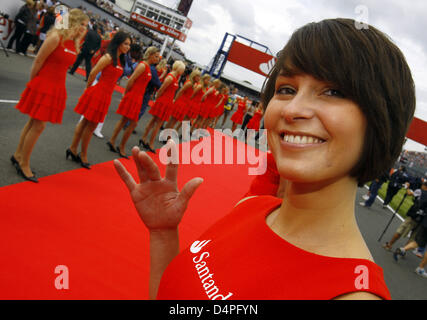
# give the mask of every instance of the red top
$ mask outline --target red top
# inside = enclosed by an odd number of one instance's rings
[[[163,94],[158,98],[156,100],[154,104],[150,109],[149,113],[159,118],[163,121],[168,121],[173,110],[173,101],[175,93],[179,86],[178,81],[179,79],[175,77],[170,73],[164,78],[166,79],[169,75],[172,79],[172,82],[168,86],[163,92]]]
[[[231,213],[219,221],[174,259],[163,274],[158,292],[157,299],[184,300],[190,299],[199,300],[203,299],[220,300],[253,300],[295,300],[332,299],[344,294],[359,291],[369,292],[385,299],[392,299],[384,281],[382,268],[370,261],[365,259],[327,257],[306,251],[295,246],[275,234],[267,225],[265,220],[270,213],[281,205],[282,200],[271,196],[260,196],[246,200],[233,209]]]
[[[73,40],[67,40],[62,43],[62,40],[59,44],[47,58],[37,74],[27,85],[16,108],[22,112],[29,115],[33,118],[43,121],[49,121],[53,123],[62,123],[63,112],[66,107],[66,102],[67,94],[65,85],[67,70],[74,62],[77,55]]]

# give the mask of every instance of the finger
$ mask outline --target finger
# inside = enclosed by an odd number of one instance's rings
[[[132,148],[132,156],[134,160],[137,170],[138,175],[141,183],[149,179],[146,171],[139,160],[139,153],[144,153],[136,146]]]
[[[134,179],[133,178],[126,169],[121,163],[121,162],[116,159],[113,162],[115,168],[120,177],[125,184],[127,188],[128,188],[130,192],[135,188],[136,184]]]
[[[177,147],[173,139],[169,139],[166,145],[166,146],[169,150],[168,151],[169,163],[166,167],[166,169],[165,178],[171,181],[175,182],[177,181],[177,177],[179,158],[177,150]]]
[[[194,178],[185,184],[179,195],[180,200],[184,202],[185,203],[187,203],[193,195],[194,193],[204,180],[201,178]]]
[[[161,177],[159,169],[155,162],[153,161],[151,157],[147,155],[148,154],[144,152],[140,152],[138,155],[138,162],[139,160],[141,166],[144,170],[143,174],[144,173],[148,179],[155,181],[161,180]]]

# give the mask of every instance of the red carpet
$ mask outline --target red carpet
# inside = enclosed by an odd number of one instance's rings
[[[92,166],[92,170],[79,169],[42,178],[39,184],[25,182],[0,188],[0,199],[2,206],[0,218],[0,258],[0,299],[148,299],[148,235],[131,202],[126,188],[115,171],[112,161]],[[193,241],[216,220],[228,213],[246,191],[253,177],[248,175],[248,168],[255,165],[190,165],[180,165],[178,179],[179,187],[193,177],[204,177],[204,182],[192,198],[180,227],[181,250]],[[69,273],[69,290],[58,290],[55,286],[55,268],[59,265],[67,266]],[[131,173],[137,177],[133,161],[121,160]],[[234,140],[234,155],[240,152],[245,145]],[[191,148],[198,145],[200,141],[191,141]],[[157,163],[159,157],[152,155]]]

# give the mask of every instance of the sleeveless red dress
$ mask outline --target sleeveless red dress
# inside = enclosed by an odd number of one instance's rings
[[[126,93],[122,99],[116,112],[117,113],[133,121],[138,121],[138,118],[142,105],[143,98],[147,84],[151,80],[152,76],[150,66],[145,62],[140,62],[145,65],[145,69],[143,73],[136,79],[133,85],[130,90]]]
[[[201,104],[200,115],[201,117],[205,119],[209,118],[211,112],[215,107],[216,104],[214,103],[218,103],[218,99],[219,93],[215,88],[206,98]]]
[[[282,199],[269,196],[259,196],[245,201],[234,208],[231,213],[216,223],[187,248],[180,253],[169,265],[162,276],[158,292],[157,299],[180,300],[317,300],[333,299],[344,294],[360,291],[369,292],[385,299],[392,299],[384,280],[382,268],[369,260],[352,258],[335,258],[312,253],[297,247],[278,236],[266,225],[266,216],[281,205]]]
[[[117,81],[123,72],[123,68],[120,65],[119,59],[117,59],[117,67],[112,63],[103,69],[98,83],[86,89],[80,98],[74,110],[77,113],[81,114],[89,121],[97,123],[103,122],[108,111],[110,105],[113,92]]]
[[[260,122],[262,117],[262,113],[258,111],[256,111],[254,115],[248,123],[247,128],[250,129],[259,130],[260,126]]]
[[[166,77],[171,76],[173,80],[169,85],[164,91],[162,95],[157,99],[154,104],[150,109],[149,113],[159,118],[163,121],[168,121],[170,117],[173,107],[173,101],[175,93],[178,88],[178,79],[169,73]]]
[[[183,92],[183,93],[179,99],[175,101],[173,110],[172,115],[175,119],[179,121],[183,121],[183,120],[189,111],[190,107],[190,100],[193,93],[193,85]],[[190,82],[192,81],[188,80],[184,83],[184,86]]]
[[[230,119],[233,122],[237,124],[242,124],[243,122],[243,117],[245,113],[246,107],[246,102],[240,101],[238,104],[238,110],[234,113]]]
[[[190,101],[190,105],[191,105],[189,112],[187,114],[190,119],[195,119],[199,116],[200,112],[201,104],[201,99],[204,94],[205,94],[206,90],[206,89],[201,88]]]
[[[56,49],[49,55],[38,73],[32,80],[27,83],[26,88],[21,95],[21,99],[15,108],[35,119],[43,121],[47,121],[60,124],[62,121],[63,113],[66,107],[66,103],[67,95],[65,83],[67,71],[68,67],[74,63],[77,55],[73,40],[68,40],[63,43],[60,42]]]
[[[214,108],[211,111],[209,115],[209,118],[215,118],[219,116],[222,112],[224,108],[222,102],[219,106],[218,104],[224,96],[223,94],[219,94],[218,93],[217,98],[214,104]]]

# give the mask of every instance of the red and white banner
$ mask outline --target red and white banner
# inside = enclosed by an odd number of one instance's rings
[[[131,19],[136,21],[152,29],[163,33],[183,42],[185,42],[186,38],[186,34],[183,33],[175,29],[158,22],[151,19],[145,17],[135,12],[132,12],[131,17]]]
[[[248,46],[236,41],[234,41],[229,51],[228,58],[227,60],[264,76],[267,76],[270,71],[273,67],[276,61],[275,57],[269,54],[263,52],[254,48]]]
[[[425,146],[427,146],[427,122],[421,119],[414,117],[407,134],[406,137],[407,137],[415,141],[424,145]]]

